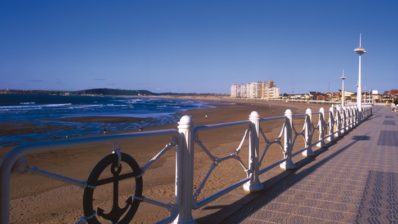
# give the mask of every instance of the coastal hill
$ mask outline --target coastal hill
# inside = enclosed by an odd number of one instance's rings
[[[212,95],[223,95],[221,94],[197,93],[175,93],[171,92],[157,93],[152,92],[148,90],[128,90],[122,89],[100,88],[94,88],[92,89],[81,90],[75,91],[51,90],[27,90],[5,89],[0,90],[0,94],[29,94],[52,95],[103,95],[126,96],[159,96],[163,95],[186,96],[199,95],[197,96],[207,95],[205,96]]]
[[[146,90],[129,90],[117,89],[101,88],[97,88],[95,89],[90,89],[77,91],[73,92],[73,94],[82,95],[131,95],[135,96],[144,95],[156,95],[150,91]]]
[[[0,94],[25,94],[56,95],[130,95],[134,96],[143,95],[157,95],[147,90],[128,90],[118,89],[100,88],[96,88],[94,89],[90,89],[74,91],[51,90],[13,90],[15,89],[0,90]]]

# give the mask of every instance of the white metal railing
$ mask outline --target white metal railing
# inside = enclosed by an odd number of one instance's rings
[[[186,166],[180,171],[185,173],[182,180],[177,181],[177,188],[184,191],[178,201],[180,211],[174,222],[177,223],[190,223],[194,222],[191,213],[192,209],[198,209],[233,190],[243,185],[243,189],[248,192],[253,192],[262,190],[262,185],[259,180],[259,176],[275,167],[280,166],[283,170],[294,169],[295,165],[292,158],[300,154],[306,157],[314,155],[313,147],[323,148],[335,143],[335,141],[343,136],[370,116],[372,115],[372,107],[367,105],[359,110],[354,106],[338,107],[329,107],[328,118],[326,122],[325,112],[322,107],[318,113],[312,113],[311,109],[307,109],[305,114],[299,114],[293,115],[291,110],[286,110],[284,116],[265,118],[260,118],[259,114],[255,111],[250,114],[248,121],[241,121],[209,125],[195,126],[185,123],[185,130],[184,131],[187,135],[189,144],[183,149],[187,152],[184,159]],[[235,150],[231,153],[221,157],[217,157],[198,136],[199,133],[205,130],[229,127],[237,125],[248,125],[244,132],[241,140]],[[200,200],[198,198],[207,181],[215,169],[219,165],[228,160],[237,160],[240,165],[246,174],[246,177],[232,184],[221,189],[207,197]],[[210,159],[211,164],[207,172],[196,189],[193,188],[193,155],[196,150],[201,150]],[[270,146],[276,144],[282,149],[283,155],[283,159],[275,162],[261,169],[260,168],[265,156]],[[262,129],[261,124],[282,119],[283,123],[280,133],[277,138],[270,140]],[[249,167],[246,167],[240,155],[244,141],[248,141],[249,149]],[[301,136],[305,141],[304,147],[293,153],[293,148],[296,142],[296,139]],[[297,131],[293,124],[293,118],[299,118],[304,119],[304,124],[301,131]],[[259,146],[260,139],[265,143],[261,156]],[[318,115],[318,120],[316,125],[313,124],[312,115]],[[317,140],[312,139],[316,130],[319,136]],[[190,121],[189,116],[185,116],[181,119],[185,121]]]
[[[326,104],[337,105],[341,105],[341,101],[323,100],[302,99],[289,98],[271,98],[266,100],[271,101],[275,101],[292,102],[303,103],[320,104]],[[368,102],[363,101],[362,104],[363,106],[374,105],[374,103]],[[348,106],[352,105],[356,105],[356,102],[348,101],[346,102],[345,102]]]
[[[325,110],[322,108],[314,114],[311,109],[307,109],[304,114],[294,114],[288,108],[283,116],[261,118],[257,112],[253,111],[250,115],[248,120],[214,124],[194,126],[190,116],[183,116],[178,123],[178,129],[173,129],[145,132],[120,134],[96,137],[30,144],[18,146],[6,154],[0,166],[0,223],[9,224],[10,188],[10,179],[12,171],[16,170],[33,172],[85,188],[95,188],[86,181],[78,180],[28,165],[24,160],[25,155],[31,153],[48,149],[57,150],[54,146],[76,145],[82,143],[126,139],[162,135],[171,136],[171,140],[151,159],[145,164],[139,168],[139,174],[130,174],[124,177],[141,177],[167,150],[176,149],[175,196],[175,203],[165,203],[145,196],[133,197],[132,200],[137,200],[165,208],[170,212],[170,216],[158,222],[165,223],[193,223],[192,210],[200,208],[218,198],[243,185],[243,189],[248,192],[261,191],[263,187],[259,180],[259,176],[278,166],[285,170],[297,168],[292,158],[300,154],[306,157],[313,156],[315,147],[320,148],[327,147],[343,136],[367,118],[372,115],[372,106],[366,105],[359,109],[354,106],[331,106],[328,111],[326,120]],[[212,129],[220,129],[240,125],[247,125],[240,141],[235,150],[231,153],[221,157],[214,154],[199,137],[199,133]],[[246,177],[228,186],[224,187],[211,195],[198,200],[199,196],[216,167],[228,160],[236,160],[246,174]],[[211,162],[209,169],[195,190],[193,186],[194,172],[194,159],[195,150],[202,150]],[[283,158],[265,167],[260,169],[269,150],[272,145],[278,146],[281,150]],[[278,136],[272,139],[263,131],[262,126],[275,121],[283,122]],[[248,143],[248,165],[245,165],[244,160],[240,155],[245,143]],[[91,218],[96,216],[95,212],[81,217],[78,223],[90,222]],[[297,131],[293,123],[294,119],[304,120],[302,129]],[[298,146],[297,139],[301,137],[304,141],[303,147],[293,153],[293,148]],[[314,139],[314,134],[318,132],[318,139]],[[319,117],[316,121],[312,117]],[[263,148],[259,148],[262,141]],[[119,153],[117,148],[114,153]]]
[[[319,100],[305,99],[301,99],[285,98],[287,99],[279,98],[271,98],[270,101],[276,101],[291,102],[304,103],[321,104],[337,104],[341,102],[335,101]]]
[[[6,154],[1,164],[0,169],[0,224],[9,223],[10,193],[10,183],[11,173],[16,171],[21,172],[29,172],[33,174],[37,174],[68,183],[83,188],[95,188],[95,186],[90,186],[87,181],[79,180],[49,171],[40,168],[36,166],[32,166],[28,164],[25,156],[32,153],[50,150],[63,150],[63,147],[56,147],[59,146],[77,146],[80,144],[95,142],[115,141],[120,140],[159,136],[170,136],[170,140],[159,152],[143,165],[139,169],[139,173],[120,178],[120,179],[143,176],[148,169],[168,151],[181,145],[179,135],[177,129],[166,129],[163,130],[118,134],[84,138],[63,140],[59,141],[42,142],[29,144],[24,144],[16,147]],[[165,203],[161,201],[147,197],[142,195],[133,199],[152,204],[167,209],[171,215],[160,222],[172,222],[172,218],[177,216],[176,209],[176,205],[172,203]],[[85,223],[91,218],[96,216],[95,211],[90,215],[82,216],[76,223]],[[119,149],[117,146],[112,153],[117,153]],[[181,150],[176,150],[178,155]]]

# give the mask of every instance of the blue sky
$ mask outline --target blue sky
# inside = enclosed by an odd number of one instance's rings
[[[382,91],[398,87],[398,63],[396,53],[398,49],[398,1],[299,0],[223,1],[108,1],[38,0],[14,1],[2,0],[0,6],[0,88],[74,90],[99,87],[131,89],[146,89],[156,92],[171,91],[175,92],[228,93],[231,84],[261,80],[275,80],[282,92],[291,93],[336,90],[340,88],[340,75],[344,68],[347,75],[346,88],[354,91],[358,69],[358,58],[352,50],[358,46],[359,32],[363,34],[363,45],[368,52],[363,57],[363,89],[376,89]]]

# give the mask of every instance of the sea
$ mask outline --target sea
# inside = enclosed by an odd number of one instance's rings
[[[130,131],[141,131],[148,127],[160,125],[172,124],[177,122],[179,118],[179,113],[187,110],[214,107],[207,102],[181,99],[173,99],[138,97],[116,96],[99,96],[73,95],[69,96],[57,95],[23,94],[0,94],[0,149],[8,145],[15,145],[28,142],[46,141],[69,138],[74,138],[92,135],[105,134]],[[144,118],[134,122],[77,122],[67,118],[74,118],[75,117],[121,117]]]

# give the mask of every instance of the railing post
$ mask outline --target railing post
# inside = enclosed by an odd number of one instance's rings
[[[319,142],[317,144],[318,147],[322,148],[324,145],[324,140],[325,136],[324,127],[325,122],[324,117],[325,116],[324,109],[322,106],[319,110],[319,118],[318,122],[319,130],[319,134],[318,138]]]
[[[346,128],[346,120],[345,107],[341,107],[340,109],[341,119],[341,127],[340,131],[341,135],[344,135]]]
[[[345,107],[346,121],[346,131],[348,132],[350,129],[350,119],[351,119],[350,115],[350,111],[349,106],[347,106]]]
[[[311,147],[312,143],[313,132],[312,117],[312,110],[309,108],[307,108],[305,112],[305,146],[306,150],[302,152],[302,155],[306,157],[313,156],[314,154]]]
[[[349,116],[348,123],[348,130],[351,130],[353,126],[352,125],[352,117],[353,119],[352,112],[352,108],[353,107],[349,106],[347,108],[348,118]]]
[[[347,107],[347,113],[348,119],[347,130],[351,130],[351,108],[349,107]]]
[[[366,112],[367,116],[368,117],[371,115],[369,113],[370,109],[369,111],[370,108],[368,106],[367,110],[367,114]]]
[[[369,117],[370,115],[370,107],[367,107],[366,110],[366,116]]]
[[[346,119],[344,107],[342,107],[340,108],[341,120],[341,127],[340,132],[341,130],[340,134],[341,134],[340,136],[344,135],[345,131],[345,121]]]
[[[357,115],[357,110],[355,106],[353,106],[353,116],[354,126],[355,128],[358,124]]]
[[[344,132],[348,132],[350,129],[350,125],[349,127],[350,121],[350,117],[349,112],[347,107],[343,107],[344,117]]]
[[[176,197],[176,201],[178,208],[178,214],[173,223],[177,224],[188,223],[195,223],[192,216],[193,200],[193,171],[194,151],[194,147],[192,135],[192,121],[190,116],[184,115],[178,123],[179,140],[177,149],[176,164],[176,187],[175,191]]]
[[[351,126],[356,127],[357,125],[357,116],[356,111],[354,106],[352,106],[352,123],[353,125]]]
[[[328,128],[328,135],[329,135],[327,139],[329,143],[330,142],[334,141],[334,123],[335,117],[334,112],[334,108],[332,105],[330,108],[329,106],[329,111]]]
[[[340,135],[341,123],[341,119],[340,106],[336,106],[335,110],[336,114],[335,112],[336,117],[335,120],[336,120],[335,125],[335,136],[333,137],[338,138]]]
[[[369,116],[369,108],[367,104],[366,111],[366,118],[370,117]]]
[[[356,109],[356,116],[357,124],[358,126],[361,122],[360,116],[360,112],[357,106]]]
[[[351,129],[350,126],[350,118],[351,120],[350,111],[350,107],[346,107],[347,124],[346,128],[347,132]]]
[[[260,117],[258,113],[259,112],[254,111],[249,115],[249,119],[251,123],[250,131],[249,148],[249,170],[250,180],[243,185],[243,189],[247,192],[254,192],[259,191],[263,189],[263,185],[260,182],[258,177],[259,167],[260,166],[259,161],[259,149],[260,121]]]
[[[363,110],[362,112],[363,108],[358,108],[359,114],[359,116],[360,124],[363,120]]]
[[[280,164],[280,167],[285,170],[293,169],[296,167],[295,166],[292,160],[293,135],[292,126],[293,125],[292,118],[292,111],[289,109],[287,109],[284,114],[285,118],[284,135],[284,157],[285,161],[284,162]]]

